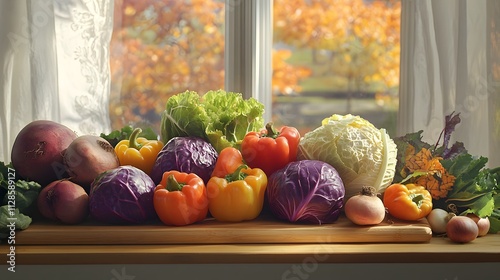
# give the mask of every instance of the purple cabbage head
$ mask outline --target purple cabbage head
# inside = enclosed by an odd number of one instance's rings
[[[153,200],[154,190],[156,186],[150,177],[144,171],[132,166],[120,166],[120,167],[106,171],[99,175],[92,183],[89,198],[90,215],[96,220],[106,223],[121,224],[139,224],[153,219],[157,217],[154,207]]]
[[[330,165],[324,162],[316,160],[301,160],[292,162],[283,168],[275,172],[269,177],[266,192],[269,208],[274,216],[280,219],[292,222],[297,222],[314,224],[333,223],[338,219],[343,205],[345,193],[344,185],[336,169]]]
[[[162,178],[164,172],[174,170],[186,173],[194,173],[200,177],[206,183],[208,182],[214,169],[218,156],[218,154],[214,147],[207,141],[198,137],[174,137],[167,142],[159,153],[152,170],[151,177],[156,184],[159,184]]]

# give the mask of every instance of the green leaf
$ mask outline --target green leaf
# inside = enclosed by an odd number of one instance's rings
[[[495,209],[492,214],[492,215],[488,217],[488,218],[490,222],[490,228],[488,233],[492,233],[495,234],[499,232],[500,232],[500,209]]]
[[[190,136],[199,137],[208,140],[205,133],[207,125],[211,120],[207,114],[205,107],[202,103],[200,95],[193,91],[186,91],[170,97],[167,101],[165,110],[162,114],[161,121],[161,127],[160,132],[162,141],[166,143],[171,139],[175,137],[181,137]]]
[[[15,200],[15,205],[17,209],[23,213],[28,214],[27,212],[29,212],[29,208],[33,206],[35,204],[39,194],[40,190],[40,185],[37,186],[32,189],[28,190],[20,190],[16,189]],[[8,202],[9,198],[7,195],[3,197],[2,205],[6,205]]]
[[[15,222],[16,229],[24,229],[28,227],[31,222],[31,218],[26,215],[36,208],[36,203],[41,187],[39,183],[32,181],[27,181],[16,178],[11,178],[13,173],[13,168],[11,164],[6,165],[2,162],[0,162],[0,201],[1,205],[0,210],[0,239],[8,236],[10,230],[8,226],[11,222]],[[16,202],[13,206],[11,201]]]
[[[231,146],[236,147],[238,144],[249,131],[258,131],[264,127],[263,115],[264,111],[263,104],[252,98],[244,99],[241,93],[228,92],[220,90],[206,92],[202,97],[197,93],[192,91],[188,91],[174,95],[167,100],[166,108],[162,115],[161,126],[161,139],[166,142],[174,137],[185,136],[194,136],[202,138],[211,143],[218,152],[225,147]]]
[[[473,213],[481,217],[485,217],[490,216],[495,208],[495,200],[492,195],[492,193],[487,193],[483,194],[475,195],[468,193],[461,193],[456,196],[460,198],[447,199],[446,202],[448,206],[453,205],[456,207],[461,214],[469,213]]]
[[[6,205],[0,207],[0,240],[9,236],[11,230],[10,226],[13,222],[16,230],[23,230],[29,227],[32,221],[30,217],[20,213],[19,209],[14,208],[14,209],[10,208]]]
[[[406,135],[399,137],[394,138],[394,141],[398,147],[405,145],[411,145],[415,147],[415,151],[419,151],[423,148],[430,149],[431,145],[423,141],[422,140],[422,136],[423,130],[419,130],[421,131],[406,134]]]
[[[427,171],[416,171],[410,174],[402,180],[398,182],[402,184],[403,184],[409,180],[420,176],[429,175],[431,175],[435,172]]]
[[[119,130],[115,130],[111,132],[108,134],[101,133],[100,136],[101,137],[106,140],[114,147],[122,140],[130,139],[130,135],[131,135],[135,128],[130,125],[126,125],[128,126],[125,126]],[[142,128],[141,126],[142,131],[139,135],[139,137],[143,137],[149,140],[158,140],[158,136],[151,127],[146,127]]]
[[[2,190],[2,195],[0,198],[1,205],[6,205],[14,196],[15,202],[15,207],[23,213],[34,204],[36,200],[41,189],[41,185],[39,183],[32,181],[28,181],[17,179],[18,178],[11,179],[11,183],[9,183],[9,168],[13,169],[11,165],[6,165],[2,162],[0,162],[0,187]],[[11,170],[10,174],[14,173]],[[14,193],[11,191],[14,190]]]
[[[446,200],[446,202],[463,201],[470,201],[478,198],[484,195],[483,193],[478,194],[472,193],[465,191],[457,193],[452,197],[447,196],[449,197]]]
[[[479,193],[496,191],[498,189],[498,185],[497,174],[491,172],[493,171],[487,168],[483,168],[479,173],[475,180],[475,191]]]
[[[230,141],[229,142],[220,130],[216,131],[214,131],[207,133],[208,140],[219,154],[222,149],[223,149],[227,147],[232,147],[233,145]]]
[[[496,207],[494,208],[500,209],[500,194],[496,193],[498,194],[493,195],[494,202]]]
[[[495,205],[494,200],[491,195],[492,194],[488,194],[475,201],[472,205],[469,206],[471,210],[471,212],[482,218],[490,216],[495,208]]]
[[[405,157],[407,149],[410,145],[414,147],[416,152],[420,151],[423,147],[428,149],[432,146],[427,143],[422,141],[422,136],[423,130],[413,133],[409,133],[403,136],[397,137],[393,139],[397,147],[397,157],[396,172],[394,178],[394,182],[399,182],[405,179],[400,172],[404,169],[405,163]]]
[[[448,197],[453,198],[455,194],[461,192],[466,191],[468,192],[474,192],[468,189],[471,185],[474,189],[473,183],[481,170],[486,164],[488,160],[486,157],[482,157],[476,158],[469,154],[462,154],[452,159],[442,160],[441,162],[444,168],[451,174],[456,177],[456,179],[452,190],[449,192]]]

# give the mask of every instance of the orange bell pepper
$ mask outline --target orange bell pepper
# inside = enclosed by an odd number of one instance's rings
[[[413,184],[408,184],[406,185],[397,183],[399,184],[393,184],[386,188],[383,197],[383,202],[389,213],[391,215],[396,218],[409,221],[415,221],[425,217],[431,212],[433,207],[432,198],[430,192],[425,189],[425,187]]]
[[[155,188],[153,200],[155,211],[162,222],[167,225],[183,226],[204,220],[208,213],[208,200],[206,188],[202,179],[197,175],[193,173],[186,173],[173,170],[164,173],[160,184]]]
[[[220,152],[218,157],[213,171],[210,177],[220,177],[222,178],[229,174],[235,172],[237,168],[244,164],[243,159],[241,152],[237,149],[233,147],[226,147]]]

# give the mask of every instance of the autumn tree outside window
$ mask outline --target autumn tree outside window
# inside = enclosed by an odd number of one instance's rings
[[[187,90],[192,90],[202,93],[212,89],[240,91],[246,96],[254,96],[266,105],[266,119],[284,125],[296,125],[304,132],[318,126],[321,119],[335,113],[356,113],[393,132],[397,107],[397,94],[399,70],[399,33],[400,1],[333,0],[192,0],[188,1],[148,0],[143,1],[121,0],[115,2],[115,30],[111,47],[112,88],[110,113],[113,127],[119,128],[128,123],[144,123],[159,128],[159,116],[169,96]]]

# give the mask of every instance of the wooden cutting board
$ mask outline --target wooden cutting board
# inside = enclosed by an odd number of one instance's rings
[[[430,241],[432,234],[430,227],[425,219],[412,223],[394,220],[374,226],[358,226],[351,223],[345,216],[341,216],[335,223],[319,225],[296,224],[279,221],[271,217],[260,217],[251,221],[232,223],[219,222],[213,219],[208,219],[199,223],[181,227],[169,226],[158,223],[143,225],[104,225],[89,221],[78,225],[63,225],[50,222],[33,222],[30,227],[16,234],[16,244],[45,245],[49,244],[60,245],[68,244],[79,245],[126,244],[130,245],[143,244],[242,244],[247,243],[260,244],[307,243],[417,243]]]

